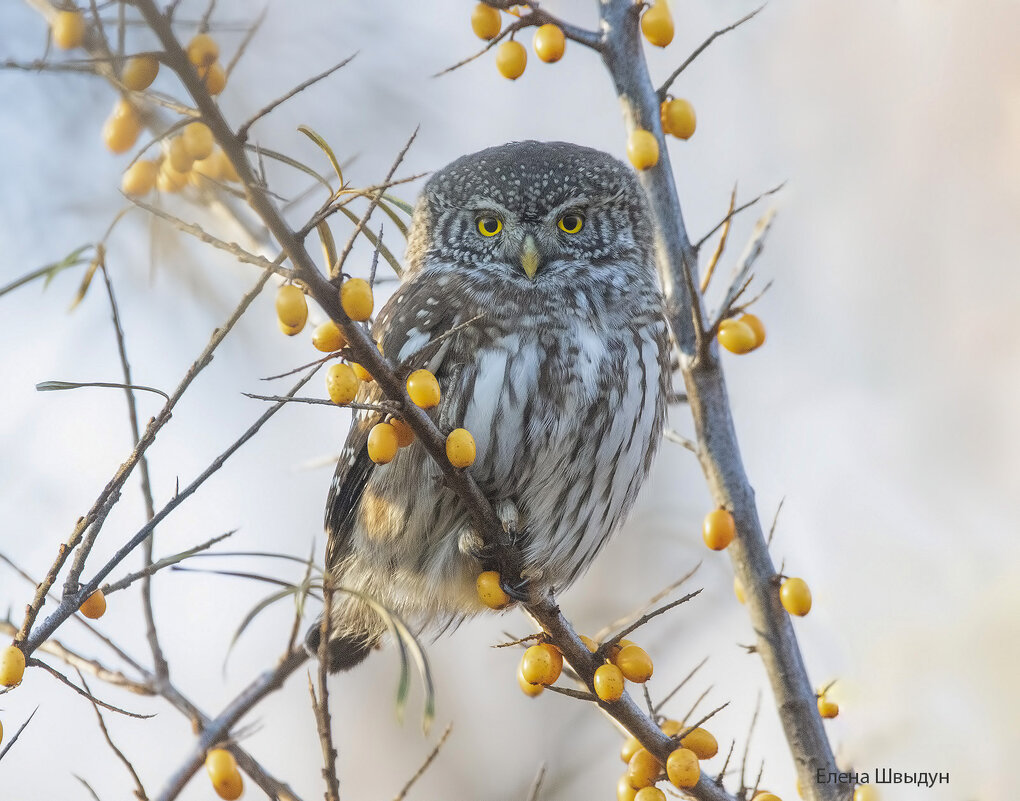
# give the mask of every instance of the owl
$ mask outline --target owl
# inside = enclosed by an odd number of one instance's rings
[[[622,522],[651,466],[664,423],[669,366],[669,340],[655,270],[653,232],[646,201],[633,172],[609,154],[568,143],[527,141],[500,145],[460,158],[430,177],[414,210],[402,283],[376,318],[372,332],[387,360],[402,370],[428,368],[441,384],[441,403],[429,412],[443,433],[462,426],[474,435],[478,455],[469,470],[518,548],[523,577],[533,589],[563,590],[576,580]],[[377,466],[367,455],[368,432],[383,416],[363,410],[354,419],[329,491],[325,515],[326,567],[338,588],[330,611],[329,670],[346,670],[362,661],[385,633],[385,623],[358,595],[372,597],[420,630],[440,631],[483,609],[474,586],[488,556],[463,502],[444,482],[442,472],[418,442],[401,449],[390,463]],[[383,399],[377,385],[364,383],[357,400],[368,403]],[[314,654],[319,649],[320,625],[309,630],[305,645]]]

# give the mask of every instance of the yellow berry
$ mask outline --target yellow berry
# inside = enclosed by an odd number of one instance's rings
[[[681,738],[680,744],[682,747],[688,749],[694,753],[699,760],[709,759],[715,756],[718,752],[718,744],[716,738],[709,732],[701,727],[697,727]]]
[[[739,321],[750,327],[755,334],[756,339],[756,343],[755,347],[759,347],[765,342],[766,336],[765,328],[760,318],[753,314],[745,313],[739,319]]]
[[[331,353],[342,349],[346,344],[346,339],[343,333],[334,321],[330,320],[318,325],[313,334],[312,339],[312,343],[315,348],[322,352]]]
[[[341,304],[346,314],[354,321],[365,321],[369,319],[372,313],[374,304],[371,286],[362,278],[351,278],[344,282],[341,288]]]
[[[413,443],[415,439],[415,435],[412,427],[402,420],[394,418],[389,421],[396,431],[398,439],[398,445],[401,449],[407,447]]]
[[[534,50],[541,61],[548,63],[553,63],[559,60],[564,54],[566,40],[562,28],[552,23],[547,23],[537,28],[534,40]]]
[[[478,596],[482,603],[489,608],[498,610],[506,607],[510,602],[510,598],[501,587],[500,580],[500,574],[496,571],[489,571],[480,572],[476,580],[476,588]]]
[[[637,683],[643,683],[651,677],[653,672],[653,663],[649,656],[643,649],[636,645],[628,645],[621,649],[613,661],[621,671],[625,679]]]
[[[519,42],[511,40],[503,43],[497,48],[496,57],[497,68],[502,75],[511,80],[515,80],[521,76],[525,70],[527,61],[527,53],[525,47]]]
[[[501,17],[499,11],[485,3],[481,2],[476,5],[472,13],[471,20],[472,29],[477,36],[484,40],[490,40],[499,35],[501,28]]]
[[[125,64],[121,76],[121,81],[126,88],[135,91],[141,91],[149,87],[157,76],[159,68],[159,62],[154,56],[148,55],[131,57]]]
[[[128,196],[142,196],[147,194],[155,187],[159,171],[159,166],[156,162],[148,160],[140,160],[129,166],[122,176],[121,190]]]
[[[770,792],[760,792],[753,797],[752,801],[782,801],[780,797]]]
[[[824,697],[818,697],[817,704],[818,712],[822,718],[829,719],[837,717],[839,710],[838,704]]]
[[[734,319],[726,319],[719,325],[718,340],[720,345],[731,352],[738,354],[745,354],[753,350],[756,346],[757,338],[752,328],[746,324]]]
[[[21,649],[12,644],[0,652],[0,685],[8,687],[14,686],[20,683],[24,674],[26,662],[25,655]]]
[[[877,789],[871,785],[860,785],[855,790],[853,798],[853,801],[878,801],[879,798]]]
[[[240,182],[240,178],[233,164],[225,152],[221,150],[217,150],[210,158],[214,158],[218,159],[218,165],[220,174],[224,180],[235,183]]]
[[[579,635],[578,634],[579,638],[589,651],[589,652],[594,653],[598,648],[598,643],[591,638],[585,635]]]
[[[726,548],[733,540],[736,532],[734,519],[729,511],[719,508],[706,515],[703,521],[703,540],[710,549],[718,551]]]
[[[666,766],[667,777],[674,786],[682,788],[688,788],[696,785],[700,777],[700,769],[697,756],[694,752],[686,748],[680,748],[673,751],[667,759]]]
[[[666,801],[666,796],[663,791],[655,787],[650,786],[638,790],[634,798],[634,801]]]
[[[448,460],[456,468],[466,468],[474,463],[476,456],[476,447],[474,439],[470,432],[462,428],[456,428],[448,436],[446,442],[446,451]]]
[[[199,76],[210,95],[215,96],[220,95],[225,88],[227,80],[226,74],[221,64],[217,61],[206,67],[197,69]]]
[[[687,100],[678,98],[664,102],[661,107],[661,116],[663,124],[664,132],[684,140],[688,139],[694,134],[696,127],[696,115],[693,105]]]
[[[82,13],[78,11],[59,11],[53,21],[52,26],[53,43],[59,48],[66,50],[76,48],[82,44],[86,28],[86,24]]]
[[[528,683],[547,685],[555,683],[561,673],[563,661],[562,655],[556,647],[549,643],[541,643],[528,648],[523,655],[520,668],[522,675]]]
[[[780,590],[780,599],[783,606],[789,613],[799,616],[804,616],[810,611],[812,603],[810,590],[806,582],[802,578],[793,577],[783,581]]]
[[[677,720],[671,719],[665,719],[659,727],[666,736],[673,737],[683,730],[683,724]]]
[[[746,598],[744,588],[739,579],[735,577],[733,586],[735,595],[739,603],[743,604],[746,602]]]
[[[374,380],[371,374],[359,363],[351,362],[350,365],[358,379],[364,382],[370,382]]]
[[[192,38],[186,48],[187,57],[195,67],[209,67],[219,58],[219,47],[216,41],[207,33],[199,33]]]
[[[101,590],[97,589],[81,605],[79,610],[84,617],[91,619],[97,619],[101,617],[105,614],[107,607],[107,602],[104,595]]]
[[[632,645],[636,645],[633,641],[626,639],[621,639],[608,649],[607,654],[608,660],[614,664],[616,664],[616,660],[621,651],[626,647]]]
[[[108,149],[115,153],[122,153],[133,147],[142,129],[142,120],[131,105],[122,100],[115,107],[113,112],[104,124],[103,133],[103,139]]]
[[[621,760],[625,763],[629,763],[634,754],[643,747],[640,742],[635,737],[631,736],[626,739],[621,747],[620,754]]]
[[[653,4],[643,15],[640,23],[642,32],[646,39],[652,44],[659,47],[665,47],[671,43],[674,35],[674,26],[672,16],[669,10],[667,0],[656,0]]]
[[[370,430],[367,446],[367,451],[370,459],[377,464],[388,464],[398,452],[399,446],[396,432],[390,423],[378,423]]]
[[[617,790],[617,801],[635,801],[637,790],[631,786],[627,775],[625,772],[618,781]]]
[[[597,696],[604,701],[615,702],[622,697],[624,689],[624,677],[619,667],[611,664],[605,664],[595,670],[593,682],[595,691]]]
[[[307,318],[308,310],[306,299],[300,288],[292,284],[285,284],[279,288],[275,303],[277,315],[280,322],[289,327],[296,327],[300,330],[304,325]]]
[[[407,380],[407,392],[412,402],[421,408],[426,409],[432,408],[438,405],[440,401],[440,388],[437,380],[432,373],[424,369],[420,369],[411,373]]]
[[[633,167],[638,170],[645,170],[657,164],[659,159],[659,146],[655,135],[650,131],[642,129],[635,129],[630,133],[627,144],[627,152],[628,158]]]
[[[543,684],[534,684],[527,681],[524,676],[521,667],[519,666],[517,675],[520,688],[524,693],[530,697],[535,697],[541,694],[545,688]]]
[[[639,748],[628,762],[627,777],[632,787],[639,789],[653,785],[662,773],[662,766],[657,758],[644,748]]]
[[[179,173],[185,173],[189,172],[195,160],[188,150],[182,136],[175,136],[170,140],[167,150],[167,159],[173,170]]]
[[[236,762],[232,754],[224,749],[213,749],[208,752],[205,762],[206,768],[214,789],[219,797],[228,801],[233,801],[241,796],[243,789],[243,781]]]
[[[326,388],[331,401],[338,405],[345,405],[351,403],[356,397],[360,382],[358,377],[352,367],[346,364],[338,362],[330,366],[326,376]]]
[[[221,169],[222,163],[219,152],[214,152],[208,158],[196,160],[192,166],[191,175],[192,182],[195,183],[196,179],[204,177],[213,180],[219,180],[224,176]]]
[[[194,160],[206,159],[212,154],[215,142],[212,132],[204,122],[196,121],[185,126],[182,135],[183,142],[188,152]]]
[[[3,729],[2,722],[0,722],[0,744],[2,744],[3,738]]]
[[[190,176],[186,173],[181,173],[173,169],[168,160],[165,160],[161,163],[157,177],[157,189],[161,192],[172,193],[179,192],[187,183]]]

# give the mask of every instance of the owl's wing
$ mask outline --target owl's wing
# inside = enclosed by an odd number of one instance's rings
[[[377,316],[373,331],[376,340],[382,343],[383,353],[392,364],[397,365],[407,362],[414,368],[424,367],[435,373],[441,373],[443,361],[454,337],[446,335],[461,322],[462,310],[436,296],[436,284],[419,273],[406,281],[389,300]],[[375,465],[368,456],[367,443],[370,430],[380,419],[380,414],[369,411],[359,411],[354,419],[339,460],[327,499],[325,515],[325,528],[327,535],[325,562],[327,569],[334,569],[349,551],[351,534],[356,523],[361,499]],[[376,403],[384,398],[376,382],[362,384],[357,401],[361,403]]]

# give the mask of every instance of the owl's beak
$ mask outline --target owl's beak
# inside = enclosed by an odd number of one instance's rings
[[[540,261],[539,254],[536,242],[532,234],[526,234],[521,253],[521,265],[526,275],[533,281],[540,265]]]

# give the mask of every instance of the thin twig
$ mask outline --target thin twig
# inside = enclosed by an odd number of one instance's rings
[[[608,649],[616,645],[619,641],[651,620],[660,615],[694,598],[702,592],[702,588],[695,591],[649,612],[644,614],[632,623],[601,644],[599,650],[604,653]]]
[[[654,708],[656,715],[662,708],[697,672],[697,671],[707,663],[709,657],[706,656],[665,696],[659,702]]]
[[[663,430],[663,437],[669,441],[680,445],[694,454],[698,454],[698,448],[696,443],[673,429],[667,428]]]
[[[29,666],[40,667],[42,668],[77,693],[85,697],[94,703],[119,714],[138,719],[146,719],[154,717],[154,714],[144,714],[131,712],[107,703],[97,698],[87,691],[80,688],[53,667],[42,661],[34,658],[30,658],[26,661]]]
[[[331,406],[337,408],[348,408],[358,410],[374,411],[383,414],[391,414],[396,415],[400,413],[400,408],[395,404],[383,402],[374,404],[354,402],[346,403],[341,406],[328,399],[305,397],[267,396],[250,393],[241,393],[246,397],[259,400],[283,403],[300,403]]]
[[[97,717],[100,729],[109,747],[126,768],[131,776],[136,788],[134,795],[141,801],[147,801],[147,796],[143,785],[132,763],[113,741],[99,707],[94,698],[83,675],[78,670],[78,675],[84,688],[89,694],[92,705]]]
[[[328,673],[330,661],[329,652],[333,612],[332,600],[334,588],[330,576],[324,576],[322,588],[323,594],[323,613],[320,628],[320,638],[317,657],[318,700],[309,674],[309,690],[312,696],[314,713],[323,756],[322,774],[326,784],[326,801],[339,801],[339,784],[336,761],[337,751],[333,743],[330,715],[328,705]]]
[[[709,331],[713,335],[717,330],[720,323],[730,315],[732,306],[743,293],[752,279],[751,270],[754,263],[763,251],[765,241],[776,213],[775,209],[771,209],[759,219],[755,226],[750,239],[736,266],[734,278]]]
[[[756,701],[755,708],[749,727],[740,769],[740,792],[742,795],[747,788],[745,780],[747,760],[749,755],[750,743],[760,710],[761,704],[761,694],[759,690]]]
[[[125,589],[138,580],[150,576],[167,567],[174,565],[207,549],[233,535],[238,530],[234,529],[212,538],[183,552],[169,556],[149,564],[142,570],[127,575],[115,582],[105,584],[100,588],[106,597],[118,591]]]
[[[438,755],[442,747],[452,731],[453,723],[447,724],[447,726],[436,745],[416,772],[408,781],[396,796],[394,797],[393,801],[403,801],[414,784],[426,771]]]
[[[700,250],[700,248],[714,233],[725,226],[737,215],[756,204],[761,200],[778,192],[785,187],[786,183],[785,181],[772,188],[761,193],[749,201],[736,208],[732,208],[732,199],[730,209],[726,216],[703,236],[694,246],[695,250]]]
[[[737,185],[734,184],[727,213],[722,226],[722,232],[718,243],[710,259],[705,272],[700,283],[700,290],[703,295],[706,292],[717,265],[721,256],[724,251],[732,221],[735,205],[737,189]],[[695,245],[695,250],[699,249],[698,245]]]
[[[19,727],[15,733],[6,743],[2,749],[0,749],[0,761],[2,761],[3,757],[9,752],[25,729],[29,724],[38,710],[39,706],[36,706],[23,724]]]
[[[542,762],[539,767],[528,794],[527,801],[538,801],[539,796],[546,773],[546,763]]]

